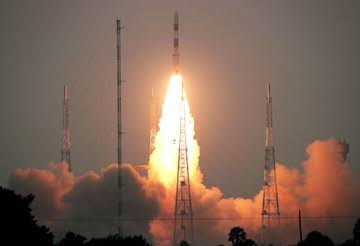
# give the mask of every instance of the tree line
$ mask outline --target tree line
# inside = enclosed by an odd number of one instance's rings
[[[54,234],[45,226],[38,225],[34,217],[30,206],[35,197],[31,194],[24,196],[17,194],[12,190],[4,188],[0,186],[0,245],[14,245],[59,246],[113,246],[117,245],[130,246],[151,246],[142,235],[122,238],[118,235],[110,235],[105,237],[88,239],[83,236],[70,231],[57,243],[54,242]],[[228,241],[234,246],[257,246],[256,242],[248,238],[244,229],[239,226],[231,228],[228,234]],[[331,238],[317,231],[313,231],[308,234],[303,242],[296,244],[296,246],[333,246],[335,245]],[[347,240],[339,246],[360,246],[360,219],[358,219],[353,230],[353,238]],[[179,246],[190,246],[186,241],[182,241]]]

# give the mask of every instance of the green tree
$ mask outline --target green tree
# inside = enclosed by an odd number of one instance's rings
[[[256,246],[256,244],[253,240],[249,239],[246,238],[246,233],[243,228],[239,227],[233,227],[228,234],[229,238],[227,240],[231,242],[233,246]]]
[[[357,246],[354,241],[353,239],[348,239],[350,240],[346,240],[343,244],[342,242],[341,246]]]
[[[22,196],[11,190],[0,187],[0,224],[1,232],[0,245],[25,245],[48,246],[52,246],[54,237],[47,227],[37,225],[31,210],[30,205],[34,199],[34,195],[31,194],[26,196]]]
[[[181,241],[180,246],[190,246],[188,242],[186,241]]]
[[[58,246],[81,246],[85,245],[86,238],[80,235],[76,234],[72,232],[68,232],[64,238],[59,242]]]
[[[340,245],[343,246],[360,246],[360,219],[358,219],[354,226],[353,231],[353,239],[349,239],[345,241],[345,242]]]
[[[317,231],[313,231],[309,233],[306,238],[303,242],[298,244],[300,246],[334,246],[334,244],[332,240],[327,236]]]
[[[89,246],[116,246],[120,245],[125,246],[152,246],[141,236],[134,236],[123,238],[122,238],[118,235],[109,235],[108,237],[104,238],[94,238],[89,241],[86,245]]]
[[[356,223],[353,230],[353,238],[356,245],[360,245],[360,218],[359,218]]]

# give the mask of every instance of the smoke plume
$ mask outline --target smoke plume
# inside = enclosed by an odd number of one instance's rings
[[[359,215],[360,197],[357,191],[360,187],[349,169],[349,163],[345,161],[343,149],[335,139],[330,139],[326,141],[316,141],[307,147],[308,160],[303,163],[303,171],[288,168],[284,165],[277,163],[277,169],[278,187],[281,215],[284,219],[272,225],[270,242],[296,243],[298,239],[297,215],[300,208],[304,217],[303,227],[305,232],[312,230],[319,230],[329,234],[336,240],[340,241],[350,237],[355,218],[341,218],[333,219],[327,217],[345,217]],[[209,245],[213,243],[226,243],[226,235],[233,226],[238,225],[244,227],[250,237],[260,240],[261,234],[261,218],[262,195],[261,191],[251,199],[247,199],[239,197],[229,198],[224,198],[220,189],[216,187],[206,188],[201,179],[194,178],[192,184],[192,195],[195,218],[200,218],[194,221],[196,240],[201,245]],[[169,222],[153,221],[151,225],[151,232],[158,245],[168,245],[172,236]],[[169,192],[167,201],[161,204],[162,216],[171,216],[173,209],[173,192]]]
[[[110,233],[116,234],[118,226],[117,222],[118,214],[117,164],[112,164],[101,170],[99,174],[90,171],[79,177],[75,177],[68,171],[68,167],[66,163],[50,164],[48,170],[30,169],[18,169],[14,171],[10,177],[9,183],[9,187],[22,194],[27,194],[31,193],[35,195],[35,199],[33,203],[33,209],[37,219],[48,226],[60,237],[64,235],[68,230],[72,230],[90,237],[107,235]],[[148,230],[149,232],[148,223],[145,219],[152,219],[158,214],[159,204],[163,192],[163,187],[149,184],[147,179],[142,177],[129,165],[123,165],[123,181],[125,189],[123,193],[124,203],[124,233],[133,235],[137,234],[141,234],[149,237]],[[139,219],[139,221],[132,221],[126,220],[126,218]]]
[[[36,217],[55,231],[57,235],[62,236],[66,231],[71,230],[89,236],[100,236],[117,232],[117,166],[113,163],[97,173],[90,171],[81,176],[76,177],[69,173],[67,164],[63,163],[58,164],[50,163],[47,170],[33,169],[16,169],[9,178],[9,187],[22,194],[34,193],[35,197],[33,207]],[[358,215],[360,202],[358,181],[349,170],[349,163],[344,160],[344,154],[336,140],[330,139],[326,141],[316,141],[307,147],[308,158],[303,164],[303,171],[288,168],[284,165],[277,163],[278,190],[280,202],[281,216],[288,219],[283,219],[280,224],[274,226],[272,239],[284,242],[297,242],[297,222],[296,218],[298,209],[302,209],[304,217],[348,216]],[[202,176],[198,168],[197,177],[192,180],[192,196],[195,219],[194,223],[196,239],[201,245],[226,242],[226,236],[231,227],[238,225],[243,226],[251,238],[260,239],[260,215],[262,199],[261,191],[251,199],[247,199],[239,197],[229,198],[224,198],[220,189],[216,187],[206,187],[202,181]],[[154,220],[149,221],[145,219],[164,218],[172,218],[173,214],[174,189],[163,184],[159,181],[140,176],[130,165],[124,165],[123,169],[124,183],[124,227],[127,234],[144,234],[157,245],[170,245],[172,238],[172,221]],[[352,227],[355,219],[310,219],[304,219],[304,233],[313,230],[320,230],[338,240],[342,240],[350,236]],[[127,221],[126,218],[135,220]]]

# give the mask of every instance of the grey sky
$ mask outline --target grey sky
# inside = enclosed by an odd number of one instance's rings
[[[0,4],[0,122],[0,185],[6,185],[9,173],[16,168],[23,167],[45,168],[49,161],[60,161],[60,142],[62,87],[65,82],[69,85],[73,167],[77,175],[91,169],[98,169],[115,160],[115,126],[115,18],[120,17],[126,28],[123,32],[123,74],[126,81],[124,89],[124,124],[125,132],[124,161],[139,164],[147,162],[149,115],[151,87],[155,88],[158,102],[162,102],[171,71],[172,15],[176,9],[180,14],[180,43],[181,65],[201,150],[201,165],[207,186],[219,186],[227,196],[243,195],[249,197],[259,190],[262,183],[264,152],[264,107],[265,83],[269,80],[272,84],[276,157],[278,161],[292,167],[299,167],[306,158],[305,147],[315,139],[346,138],[351,145],[351,169],[359,173],[360,119],[359,112],[360,68],[360,1],[354,1],[111,1],[10,1],[2,0]]]

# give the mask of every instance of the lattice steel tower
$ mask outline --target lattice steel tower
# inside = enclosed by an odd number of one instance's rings
[[[70,173],[72,170],[70,154],[71,145],[70,142],[70,138],[69,119],[69,102],[67,89],[67,85],[64,85],[64,89],[63,108],[63,124],[62,141],[61,160],[62,162],[66,162],[68,164]]]
[[[184,88],[182,80],[182,89],[180,105],[180,123],[178,155],[177,177],[174,222],[174,237],[173,242],[174,246],[178,246],[181,241],[187,241],[190,245],[194,245],[193,217],[191,197],[190,180],[188,157],[186,137],[186,104],[184,96]],[[174,75],[180,75],[179,70],[178,36],[179,24],[178,12],[175,12],[174,19],[174,52],[173,56],[174,62]]]
[[[116,19],[116,45],[117,57],[116,55],[117,61],[117,118],[117,158],[118,166],[117,164],[118,176],[118,216],[118,232],[120,237],[124,236],[123,235],[123,183],[122,178],[123,180],[122,171],[122,133],[123,135],[122,128],[122,102],[121,97],[122,93],[121,86],[122,83],[121,72],[121,24],[120,19]]]
[[[265,146],[266,144],[265,153],[265,166],[264,177],[263,190],[262,217],[262,225],[263,229],[270,228],[270,221],[275,218],[279,221],[280,217],[279,202],[278,196],[276,175],[275,154],[273,139],[272,106],[272,99],[270,89],[270,84],[269,82],[267,87],[266,106],[266,123]]]

